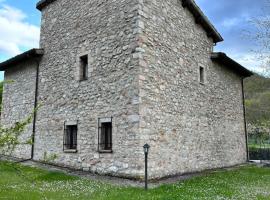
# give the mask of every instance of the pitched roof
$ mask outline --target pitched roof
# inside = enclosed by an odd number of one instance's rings
[[[253,75],[254,75],[254,73],[244,67],[229,57],[224,53],[220,52],[214,52],[216,53],[212,53],[211,58],[213,61],[217,62],[234,71],[240,75],[244,77],[249,77]]]
[[[209,20],[204,14],[200,8],[197,5],[194,1],[195,0],[182,0],[182,6],[188,8],[189,10],[193,15],[195,19],[195,22],[199,24],[204,28],[207,33],[208,37],[212,37],[215,43],[222,42],[223,40],[222,36],[219,33]]]
[[[191,13],[192,13],[195,18],[196,23],[201,24],[207,33],[208,36],[213,38],[213,39],[215,43],[223,41],[223,39],[222,37],[211,23],[194,1],[195,0],[182,0],[182,3],[183,7],[187,7]],[[42,11],[41,10],[45,7],[56,0],[40,0],[37,4],[36,6],[38,10]]]
[[[15,65],[24,60],[28,60],[30,59],[43,57],[41,56],[44,54],[44,50],[42,49],[32,49],[28,51],[14,57],[1,63],[0,64],[0,70],[3,71],[7,69],[13,65]]]

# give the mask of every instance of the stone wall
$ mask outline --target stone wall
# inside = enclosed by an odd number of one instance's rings
[[[11,127],[17,122],[21,122],[27,118],[33,113],[34,109],[35,92],[36,74],[36,66],[37,66],[35,61],[25,61],[5,71],[5,81],[3,95],[3,107],[1,119],[1,123],[6,127]],[[14,152],[13,156],[26,159],[31,158],[31,145],[18,145]],[[31,122],[26,128],[25,132],[21,135],[20,139],[21,143],[31,139],[33,125]]]
[[[144,157],[139,133],[139,99],[138,76],[138,36],[140,29],[138,18],[139,2],[134,0],[82,0],[78,1],[68,0],[57,0],[46,7],[42,12],[42,22],[40,47],[46,51],[40,64],[39,96],[38,101],[42,106],[37,117],[37,129],[34,160],[42,160],[44,153],[48,155],[56,154],[58,157],[54,162],[58,164],[91,171],[96,173],[135,177],[141,177],[143,173],[142,163]],[[98,153],[98,118],[113,117],[113,153],[105,154]],[[78,153],[63,153],[63,147],[64,121],[78,121]],[[88,53],[89,68],[87,81],[78,81],[78,57]]]
[[[145,27],[142,34],[144,41],[141,47],[144,52],[140,61],[140,73],[139,77],[141,102],[140,107],[140,133],[149,143],[151,147],[149,160],[150,176],[154,178],[189,172],[200,171],[206,169],[229,166],[245,162],[246,156],[243,111],[241,85],[241,78],[236,74],[225,67],[213,63],[210,58],[213,47],[213,42],[200,25],[195,23],[194,17],[188,10],[183,8],[180,1],[176,0],[145,0],[141,16],[141,20]],[[206,84],[199,84],[199,66],[205,67],[206,73]]]

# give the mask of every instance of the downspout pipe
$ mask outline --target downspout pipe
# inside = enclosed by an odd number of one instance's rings
[[[245,133],[246,143],[246,152],[247,157],[246,159],[248,163],[250,159],[249,158],[249,154],[248,139],[247,126],[246,113],[245,98],[244,83],[244,79],[243,77],[241,82],[242,88],[242,94],[243,108],[244,124]]]
[[[39,82],[39,71],[40,59],[35,59],[35,61],[37,65],[36,74],[35,91],[34,108],[35,111],[33,115],[33,122],[32,133],[31,140],[32,138],[31,155],[31,160],[33,160],[34,156],[34,150],[36,130],[37,113],[37,109],[36,111],[38,104],[38,98]]]

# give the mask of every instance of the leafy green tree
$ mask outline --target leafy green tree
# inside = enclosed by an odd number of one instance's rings
[[[270,78],[263,77],[263,76],[256,75],[252,77],[245,80],[245,86],[246,102],[245,100],[246,108],[246,113],[247,121],[249,124],[261,126],[263,124],[269,124],[270,120]]]

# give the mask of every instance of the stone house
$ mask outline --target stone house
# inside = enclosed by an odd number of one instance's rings
[[[30,115],[37,105],[41,105],[32,122],[24,133],[23,138],[33,138],[33,145],[20,145],[14,153],[17,157],[42,161],[45,155],[57,155],[57,159],[53,160],[54,164],[90,171],[94,173],[133,178],[142,178],[144,174],[144,155],[142,146],[146,143],[150,143],[149,166],[149,178],[158,178],[178,174],[231,166],[246,162],[247,158],[247,151],[243,85],[243,79],[253,74],[223,53],[213,53],[213,45],[224,40],[198,7],[193,0],[41,0],[36,7],[42,12],[40,45],[40,49],[33,49],[0,64],[0,70],[5,70],[5,79],[15,81],[4,85],[2,122],[6,127]]]

